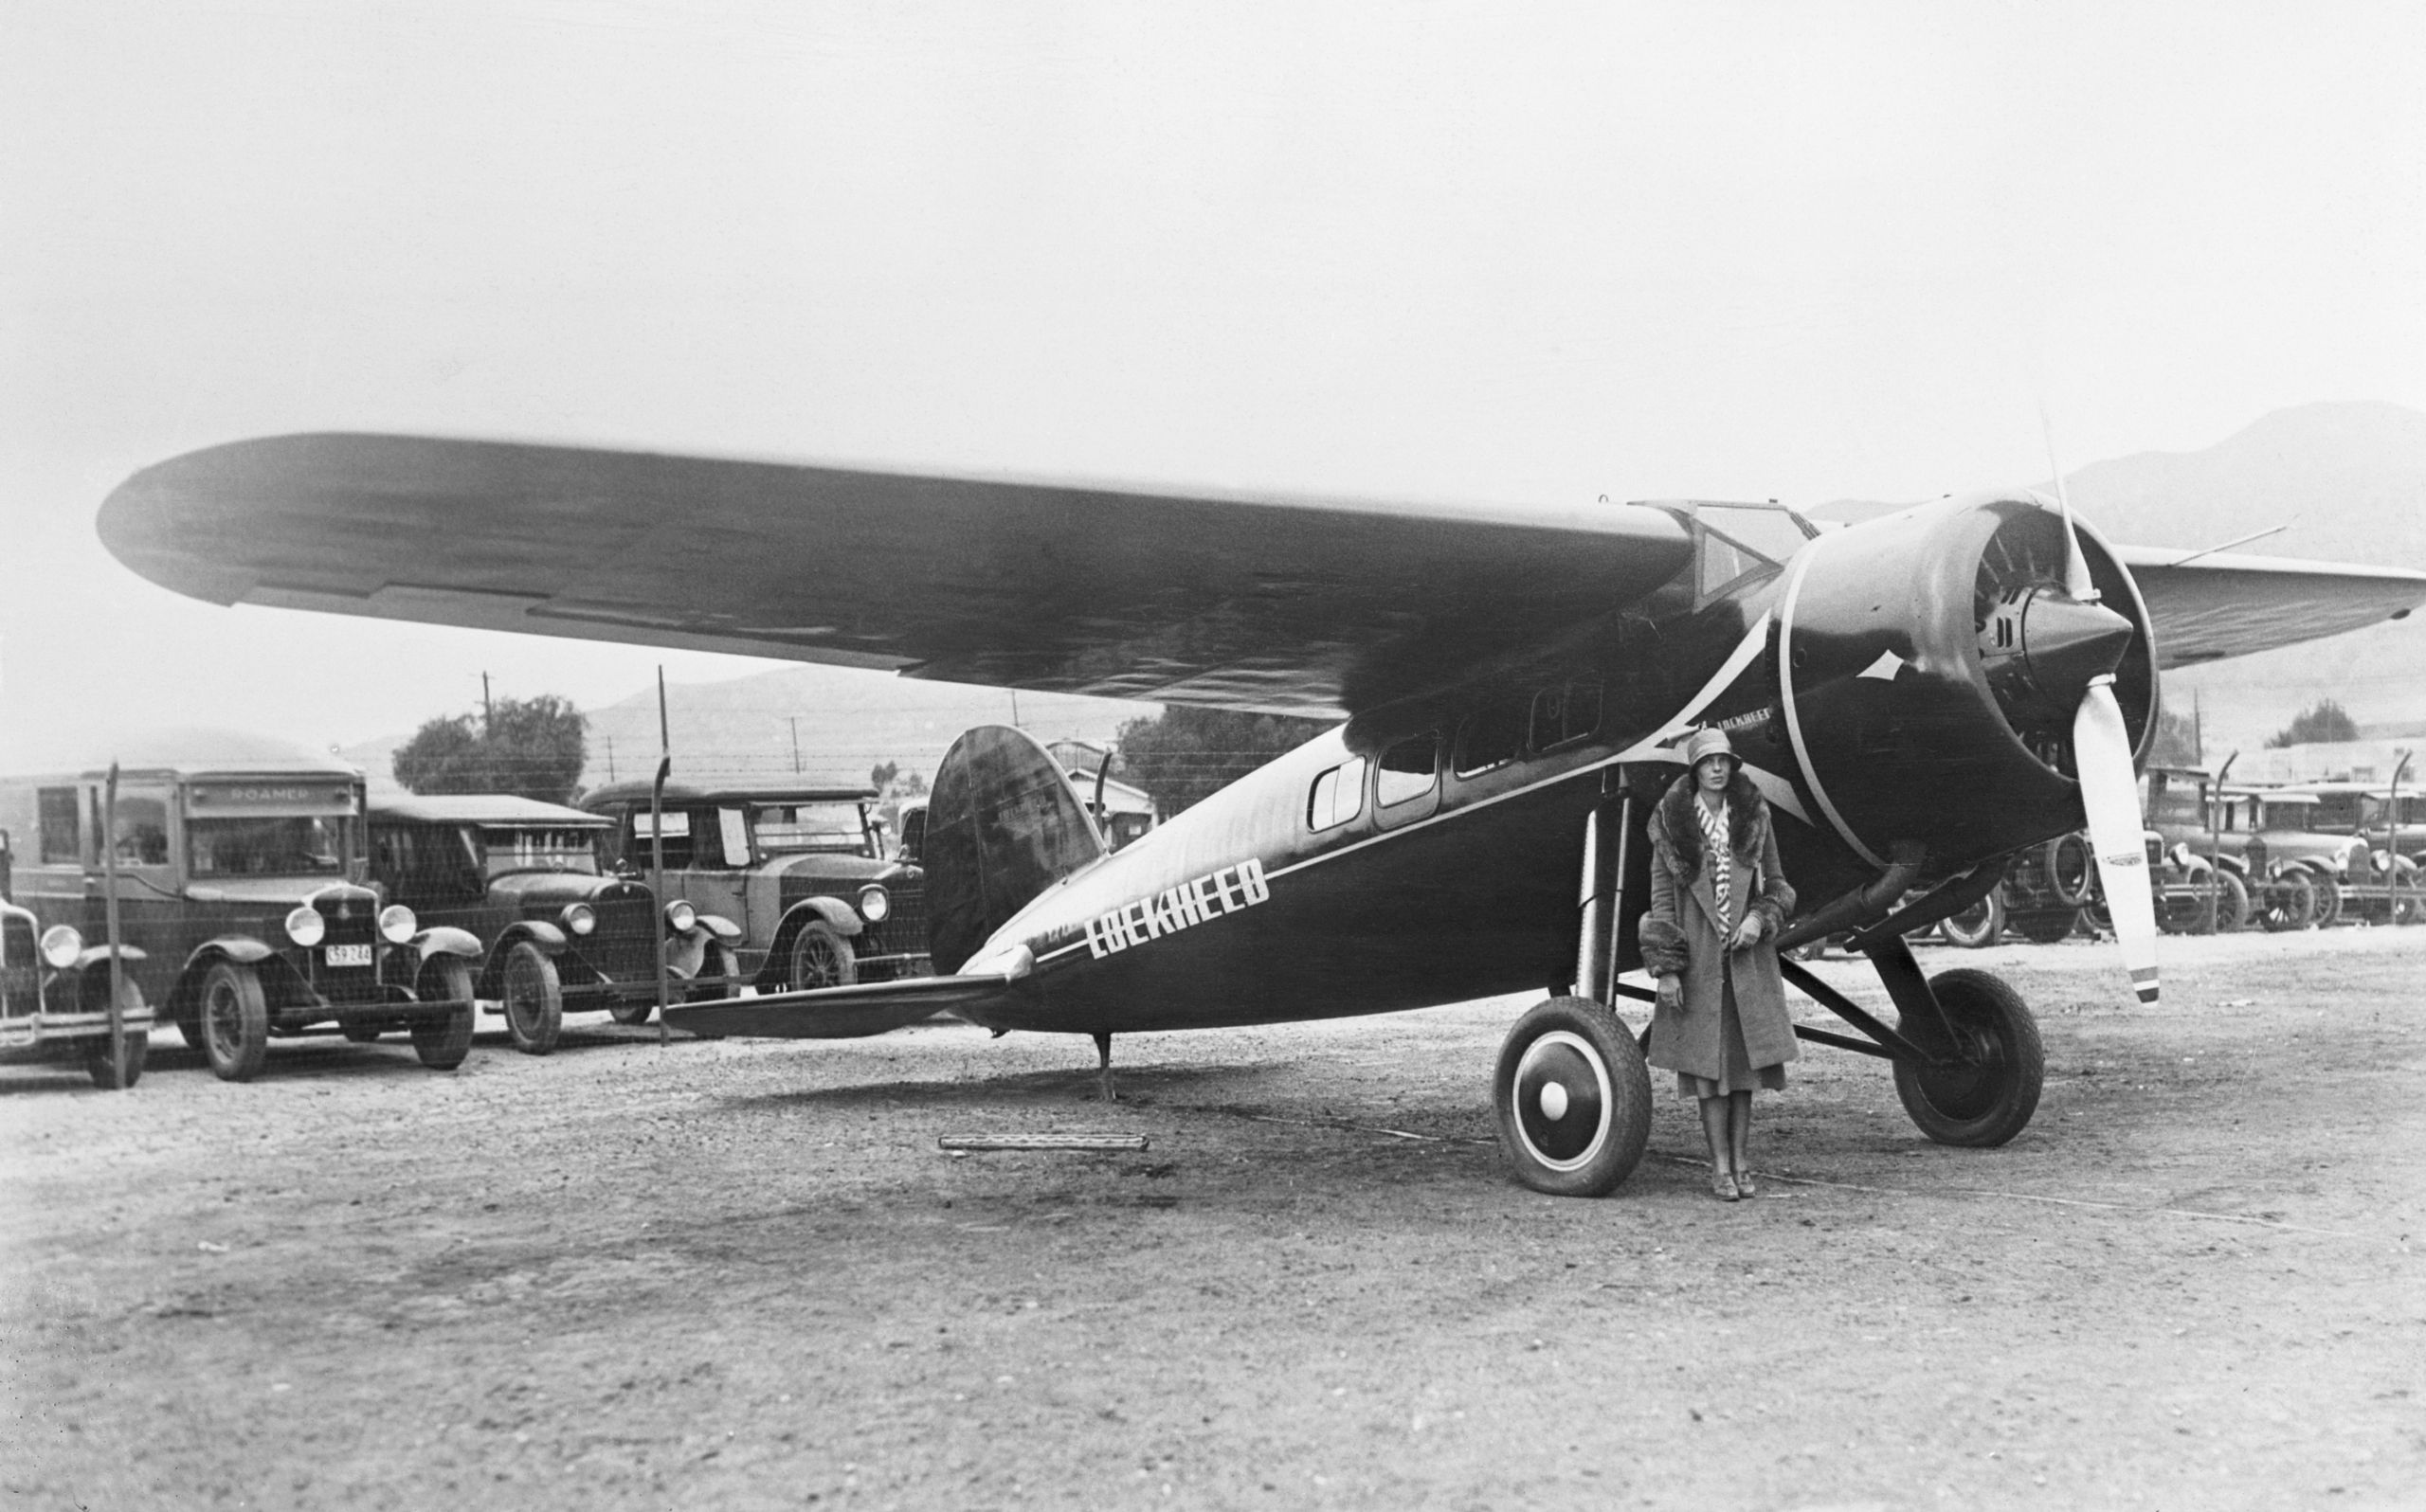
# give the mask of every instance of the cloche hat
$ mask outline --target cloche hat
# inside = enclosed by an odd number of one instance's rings
[[[1714,728],[1703,728],[1692,736],[1685,748],[1686,763],[1689,767],[1696,765],[1705,758],[1713,755],[1723,755],[1740,766],[1742,759],[1735,753],[1729,736],[1724,730]]]

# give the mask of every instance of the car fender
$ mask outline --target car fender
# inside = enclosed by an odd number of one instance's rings
[[[819,895],[803,899],[788,909],[778,924],[775,946],[778,950],[788,947],[791,937],[808,918],[820,918],[846,937],[855,937],[864,932],[864,922],[851,905],[830,895]]]
[[[744,932],[737,923],[721,915],[700,912],[696,915],[697,923],[697,927],[703,929],[719,941],[730,944],[739,942]]]
[[[2218,866],[2222,870],[2240,877],[2244,882],[2249,881],[2249,869],[2246,860],[2239,855],[2224,853],[2218,855],[2215,859]]]
[[[190,952],[172,990],[168,1004],[172,1017],[181,1017],[191,1011],[203,978],[214,963],[223,961],[257,968],[267,1006],[275,1013],[291,1005],[315,1001],[314,994],[285,957],[254,936],[221,936],[203,942]]]
[[[515,945],[526,941],[534,944],[545,953],[553,956],[563,954],[570,946],[569,937],[559,925],[544,920],[527,920],[516,923],[500,932],[493,947],[495,953],[501,956]]]
[[[106,963],[113,953],[112,946],[101,945],[86,946],[80,954],[71,969],[85,970]],[[147,953],[139,947],[129,945],[121,945],[117,947],[115,952],[121,961],[132,963],[148,959]]]
[[[203,942],[190,953],[183,969],[185,975],[198,975],[216,960],[225,959],[239,964],[259,965],[276,954],[273,948],[257,938],[248,936],[221,936]]]
[[[2296,868],[2309,872],[2313,875],[2330,878],[2339,882],[2345,874],[2342,869],[2325,857],[2298,857],[2286,863],[2286,869]]]
[[[484,954],[479,939],[469,931],[456,927],[439,926],[422,931],[413,936],[408,944],[424,964],[437,956],[456,956],[477,961]]]

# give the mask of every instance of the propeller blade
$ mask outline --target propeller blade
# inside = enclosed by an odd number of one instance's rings
[[[2091,840],[2124,961],[2140,1001],[2152,1003],[2158,999],[2157,929],[2130,742],[2109,675],[2092,679],[2078,707],[2073,729],[2075,761],[2089,823]]]
[[[2054,480],[2066,540],[2065,590],[2070,597],[2081,603],[2095,603],[2100,596],[2094,585],[2073,520],[2064,476],[2055,453],[2052,423],[2043,401],[2040,407],[2042,434]]]

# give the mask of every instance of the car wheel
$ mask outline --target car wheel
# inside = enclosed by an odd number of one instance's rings
[[[125,1089],[136,1086],[148,1056],[149,1034],[141,1030],[128,1030],[119,1036],[124,1048]],[[104,1089],[112,1089],[114,1078],[110,1037],[105,1034],[88,1050],[87,1069],[94,1085]],[[139,987],[130,977],[121,977],[118,1002],[121,1012],[128,1017],[140,1014],[145,1006]],[[103,983],[108,980],[105,967],[100,973]]]
[[[857,981],[855,951],[849,940],[823,919],[813,919],[804,923],[790,946],[786,982],[789,990],[853,985]]]
[[[268,1020],[265,999],[258,975],[252,966],[223,960],[211,963],[201,983],[197,1019],[204,1053],[215,1075],[225,1081],[246,1082],[259,1073],[265,1060]]]
[[[2076,908],[2091,901],[2096,888],[2096,875],[2089,844],[2080,833],[2070,833],[2047,843],[2044,867],[2050,889],[2057,902]]]
[[[375,1022],[350,1019],[339,1027],[343,1037],[350,1042],[366,1044],[378,1042],[383,1033],[383,1026]]]
[[[1638,1163],[1647,1143],[1651,1115],[1651,1090],[1647,1068],[1635,1039],[1611,1009],[1584,999],[1562,997],[1548,999],[1529,1011],[1507,1035],[1494,1071],[1493,1095],[1501,1146],[1518,1181],[1534,1190],[1557,1196],[1600,1197],[1615,1189]]]
[[[735,995],[739,987],[742,968],[737,953],[730,946],[719,942],[707,946],[698,977],[705,979],[686,991],[686,1002],[700,1002],[719,1000]]]
[[[457,1069],[468,1055],[474,1035],[476,1007],[473,978],[469,963],[457,956],[437,957],[425,965],[419,983],[423,1003],[444,1002],[446,1006],[442,1016],[416,1017],[411,1026],[411,1040],[422,1064],[433,1070],[447,1071]]]
[[[1949,916],[1941,922],[1941,931],[1947,944],[1966,948],[1986,948],[2001,943],[2006,917],[2001,890],[1994,889],[1970,908]]]
[[[1930,986],[1954,1032],[1960,1063],[1922,1067],[1898,1059],[1892,1075],[1898,1095],[1913,1123],[1932,1141],[1952,1146],[1987,1147],[2005,1143],[2030,1123],[2043,1087],[2044,1051],[2035,1020],[2021,996],[1999,978],[1984,972],[1961,967],[1931,978]],[[1929,1045],[1936,1035],[1925,1035],[1919,1042]],[[1917,1026],[1905,1025],[1909,1037]]]
[[[2208,891],[2203,882],[2189,882],[2167,888],[2159,894],[2158,920],[2163,931],[2178,934],[2204,934],[2214,932],[2216,900]]]
[[[2219,877],[2215,926],[2218,932],[2239,932],[2249,926],[2251,910],[2251,896],[2247,886],[2237,874],[2226,872]]]
[[[2306,928],[2314,921],[2316,910],[2316,891],[2313,878],[2305,871],[2291,869],[2264,883],[2264,906],[2259,919],[2266,930],[2275,932]]]
[[[2033,943],[2047,944],[2057,942],[2069,937],[2073,932],[2078,922],[2078,909],[2071,908],[2061,909],[2009,913],[2006,926]]]
[[[2311,877],[2316,896],[2313,923],[2319,928],[2330,927],[2340,922],[2344,911],[2344,892],[2338,881],[2330,876],[2318,875]]]
[[[560,975],[554,962],[536,945],[525,939],[515,944],[508,952],[499,979],[503,1011],[511,1042],[516,1051],[533,1055],[548,1055],[558,1042],[563,1009]]]

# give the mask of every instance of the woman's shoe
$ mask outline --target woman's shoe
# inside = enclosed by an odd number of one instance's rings
[[[1732,1202],[1738,1199],[1739,1193],[1734,1176],[1727,1172],[1713,1172],[1711,1179],[1712,1195],[1722,1200]]]
[[[1733,1176],[1734,1184],[1739,1197],[1749,1198],[1756,1197],[1758,1189],[1749,1170],[1740,1169]]]

